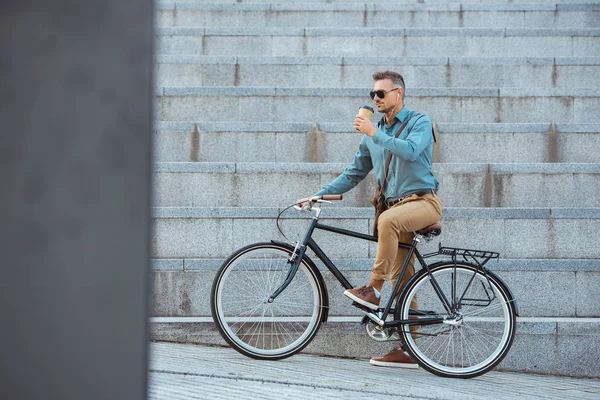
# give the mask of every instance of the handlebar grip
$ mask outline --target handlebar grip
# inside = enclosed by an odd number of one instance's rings
[[[323,195],[322,198],[323,200],[332,201],[342,200],[342,195],[340,194],[334,194],[330,195]]]

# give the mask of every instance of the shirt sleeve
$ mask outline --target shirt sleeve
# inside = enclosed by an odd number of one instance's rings
[[[429,117],[425,115],[420,115],[416,120],[412,126],[406,139],[401,139],[389,136],[379,128],[373,136],[373,142],[388,150],[394,155],[404,160],[411,161],[416,160],[426,147],[433,143],[432,128],[432,123]]]
[[[315,195],[319,196],[327,194],[341,194],[350,190],[366,177],[373,167],[368,147],[365,141],[367,137],[363,136],[359,145],[359,147],[354,157],[353,163],[346,168],[341,175],[325,186],[318,192]]]

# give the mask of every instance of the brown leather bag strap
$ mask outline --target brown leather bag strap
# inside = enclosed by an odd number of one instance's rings
[[[384,171],[384,175],[381,186],[381,192],[383,193],[387,178],[387,175],[390,163],[391,163],[392,154],[391,151],[388,155]],[[411,118],[407,119],[400,128],[395,136],[397,139],[410,120]]]

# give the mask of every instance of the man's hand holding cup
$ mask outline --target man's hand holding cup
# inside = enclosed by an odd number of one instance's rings
[[[359,110],[358,114],[354,122],[354,128],[359,131],[371,137],[373,137],[377,129],[373,123],[371,122],[371,118],[374,112],[373,108],[366,106],[362,106]]]

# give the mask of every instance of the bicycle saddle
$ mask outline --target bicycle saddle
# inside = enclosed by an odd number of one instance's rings
[[[435,223],[422,229],[417,231],[417,233],[424,236],[429,238],[437,236],[441,234],[442,227],[439,223]]]

